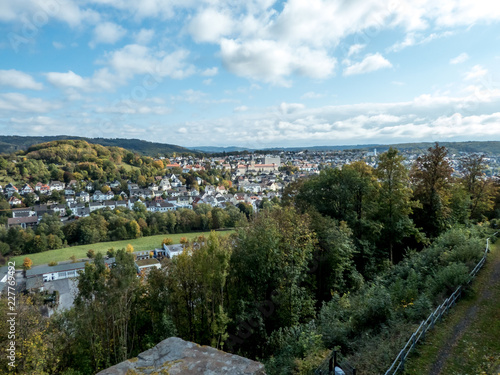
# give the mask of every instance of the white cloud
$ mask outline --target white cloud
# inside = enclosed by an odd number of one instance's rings
[[[466,53],[461,53],[461,54],[451,59],[450,60],[450,64],[460,64],[468,60],[469,59],[469,55]]]
[[[348,51],[347,56],[350,57],[357,54],[366,47],[366,44],[354,44],[350,46]]]
[[[53,47],[57,49],[61,49],[65,48],[65,45],[64,44],[59,42],[53,41],[52,43]]]
[[[0,110],[8,112],[21,112],[34,113],[32,112],[42,113],[49,112],[54,109],[59,108],[59,104],[55,102],[51,101],[46,101],[40,98],[28,97],[22,94],[16,93],[0,93]]]
[[[244,105],[236,107],[232,110],[235,112],[244,112],[249,110],[249,107],[248,107]]]
[[[213,81],[211,78],[210,79],[206,79],[202,81],[203,84],[209,86],[207,85],[211,85]]]
[[[32,76],[26,73],[12,69],[8,70],[0,70],[0,86],[6,86],[21,89],[41,90],[44,86],[40,83],[36,82]]]
[[[279,106],[279,112],[282,114],[290,114],[301,110],[305,108],[305,105],[304,105],[300,103],[290,103],[282,102]]]
[[[469,80],[477,80],[483,78],[488,72],[489,71],[480,65],[475,65],[470,71],[465,74],[464,79],[464,80],[468,81]]]
[[[108,54],[106,63],[117,72],[118,76],[128,78],[138,74],[150,74],[158,78],[168,77],[176,79],[182,79],[193,74],[195,70],[194,66],[186,62],[189,55],[189,51],[182,49],[169,53],[162,51],[157,51],[145,46],[134,44],[130,44]]]
[[[195,16],[190,22],[188,26],[188,31],[196,42],[218,42],[220,38],[227,35],[231,32],[233,25],[232,26],[233,21],[229,15],[217,11],[214,9],[210,8],[202,11]]]
[[[375,53],[377,54],[367,55],[361,62],[353,64],[344,69],[343,75],[346,76],[366,73],[375,71],[380,69],[392,67],[392,64],[379,53]]]
[[[430,42],[433,40],[446,37],[453,35],[453,32],[449,31],[438,33],[432,33],[428,35],[421,33],[410,32],[410,33],[406,34],[404,41],[398,42],[387,48],[387,52],[398,52],[408,47],[425,44]]]
[[[150,43],[155,35],[155,31],[152,29],[141,29],[140,31],[134,34],[134,37],[136,44],[146,45]]]
[[[218,74],[218,68],[216,67],[211,67],[213,68],[208,68],[203,71],[202,71],[201,75],[206,76],[214,76]]]
[[[121,79],[113,74],[106,68],[103,68],[96,71],[92,77],[86,78],[79,75],[71,71],[65,73],[57,72],[50,72],[45,74],[48,82],[55,86],[65,91],[72,96],[72,99],[80,99],[79,90],[87,92],[103,90],[111,90],[118,84],[123,83]]]
[[[4,1],[0,2],[0,21],[19,23],[27,27],[29,26],[39,28],[53,20],[58,20],[66,23],[72,27],[79,27],[83,22],[96,23],[100,18],[99,13],[90,8],[84,8],[77,5],[74,0],[59,1],[37,0],[17,0],[15,1]],[[33,35],[22,33],[24,37]]]
[[[326,78],[332,75],[336,64],[336,59],[329,56],[325,51],[317,50],[312,50],[307,47],[300,47],[295,49],[282,45],[270,40],[256,40],[245,43],[240,43],[235,40],[223,39],[221,43],[221,55],[223,63],[228,70],[240,76],[262,80],[268,82],[286,86],[291,83],[285,78],[293,74],[307,76],[313,78]]]
[[[121,26],[111,22],[105,22],[99,24],[95,27],[92,40],[89,44],[92,48],[98,44],[114,44],[126,35],[126,30]]]
[[[317,99],[323,97],[324,97],[324,95],[319,93],[313,92],[311,91],[306,93],[301,96],[302,99]]]
[[[62,88],[69,88],[88,89],[89,82],[85,79],[72,71],[68,71],[67,73],[52,72],[46,73],[47,81],[57,87]]]

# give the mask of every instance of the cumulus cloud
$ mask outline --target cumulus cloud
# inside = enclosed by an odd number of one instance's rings
[[[126,35],[126,30],[121,26],[111,22],[105,22],[99,24],[95,27],[92,40],[89,44],[92,48],[98,44],[114,44]]]
[[[307,108],[299,103],[283,103],[276,107],[258,110],[235,112],[234,117],[228,117],[183,123],[182,127],[187,128],[186,144],[209,144],[230,145],[230,140],[238,139],[238,145],[256,148],[280,145],[297,146],[339,144],[387,143],[436,140],[455,140],[494,139],[500,137],[500,128],[496,125],[500,118],[498,107],[500,103],[500,90],[496,90],[487,96],[466,95],[461,97],[430,95],[421,95],[409,101],[386,103],[365,103]],[[229,143],[225,143],[212,130],[216,128],[225,135]]]
[[[186,62],[189,55],[189,51],[182,49],[169,53],[144,46],[135,44],[130,44],[108,54],[106,63],[117,72],[118,76],[130,77],[139,74],[151,74],[158,77],[168,77],[176,79],[181,79],[194,74],[195,70],[194,66]]]
[[[466,81],[473,80],[477,80],[483,78],[488,72],[489,71],[480,65],[475,65],[470,71],[465,74],[464,78]]]
[[[201,75],[206,76],[214,76],[218,74],[218,68],[216,67],[211,67],[213,68],[208,68],[203,71],[202,71]]]
[[[305,108],[305,105],[304,105],[300,103],[290,103],[282,102],[279,106],[279,112],[282,114],[290,114],[296,112]]]
[[[392,67],[392,64],[379,53],[375,53],[377,54],[368,55],[360,62],[350,65],[344,69],[343,75],[346,76],[366,73],[371,72],[382,69]]]
[[[188,31],[196,42],[218,42],[222,36],[228,35],[231,31],[233,22],[231,16],[217,11],[214,9],[209,8],[202,11],[195,16],[190,22],[188,26]]]
[[[0,86],[6,86],[21,89],[41,90],[44,86],[40,83],[35,81],[33,77],[29,74],[13,69],[8,70],[0,70]]]
[[[303,99],[317,99],[325,96],[322,94],[310,91],[305,93],[300,97]]]
[[[307,47],[300,47],[295,49],[282,45],[270,40],[257,40],[244,43],[240,43],[236,40],[224,39],[221,44],[221,55],[223,63],[228,70],[238,75],[257,79],[276,84],[285,85],[289,85],[286,77],[294,73],[314,78],[327,78],[333,74],[336,63],[336,59],[329,56],[326,52],[318,50],[312,50]]]
[[[461,53],[461,54],[451,59],[450,60],[450,64],[460,64],[468,60],[469,59],[469,55],[466,53]]]
[[[357,54],[366,47],[366,44],[354,44],[350,46],[348,51],[347,56],[350,57]]]
[[[235,112],[243,112],[248,111],[249,108],[247,106],[243,105],[241,106],[236,107],[232,110]]]
[[[60,106],[57,102],[49,101],[44,100],[40,98],[26,97],[28,96],[18,93],[0,93],[0,110],[7,112],[44,113],[49,112],[60,107]]]
[[[142,29],[134,34],[135,43],[145,45],[150,43],[153,38],[156,32],[152,29]]]
[[[17,23],[16,22],[26,25],[29,21],[36,27],[41,27],[49,22],[53,20],[58,20],[67,23],[70,27],[75,27],[79,26],[83,23],[96,23],[100,18],[99,13],[89,7],[80,7],[74,0],[58,1],[36,0],[19,0],[15,1],[4,1],[0,2],[0,21]]]

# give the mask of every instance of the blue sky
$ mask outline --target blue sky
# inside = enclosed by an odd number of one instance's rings
[[[500,140],[500,3],[483,0],[409,0],[405,1],[351,0],[292,0],[284,1],[262,0],[233,1],[227,0],[18,0],[0,2],[0,133],[4,135],[67,135],[114,138],[136,138],[191,147],[207,145],[253,147],[334,145],[436,141]]]

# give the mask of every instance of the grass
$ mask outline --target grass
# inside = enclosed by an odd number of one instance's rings
[[[428,374],[436,360],[440,351],[452,337],[454,328],[463,319],[470,308],[477,305],[477,312],[452,350],[442,370],[442,374],[460,375],[471,374],[500,374],[500,281],[490,285],[489,280],[494,271],[494,266],[500,264],[500,246],[498,243],[490,247],[492,251],[487,260],[486,264],[472,284],[472,291],[467,298],[461,300],[439,324],[428,335],[426,339],[411,356],[405,367],[405,374]],[[487,295],[482,298],[480,297],[487,290]]]
[[[135,251],[153,250],[155,248],[160,248],[163,238],[171,238],[174,243],[180,243],[181,237],[185,237],[190,240],[196,238],[201,235],[208,236],[211,232],[190,232],[192,233],[170,234],[166,234],[144,237],[136,239],[97,243],[85,245],[75,246],[32,254],[22,255],[10,258],[10,261],[14,261],[17,268],[21,268],[25,257],[29,257],[33,262],[33,266],[47,264],[52,261],[60,262],[70,260],[71,256],[75,255],[77,259],[86,258],[86,254],[89,249],[93,249],[96,253],[100,252],[106,254],[107,250],[113,247],[117,250],[122,248],[126,248],[127,244],[131,244]],[[234,232],[234,230],[230,230],[219,233],[229,234]]]

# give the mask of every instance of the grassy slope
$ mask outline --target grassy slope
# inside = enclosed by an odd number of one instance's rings
[[[463,375],[468,374],[496,374],[500,372],[500,282],[497,277],[495,282],[491,283],[494,274],[500,266],[500,244],[498,243],[491,247],[492,251],[485,266],[472,285],[472,292],[469,297],[464,299],[457,304],[444,319],[427,337],[423,344],[417,347],[417,351],[412,355],[407,363],[405,374],[429,374],[431,368],[436,361],[440,351],[453,337],[454,328],[463,320],[467,312],[477,304],[477,312],[463,334],[458,340],[442,370],[441,374]]]
[[[59,262],[69,260],[72,255],[75,255],[78,259],[82,258],[86,258],[86,254],[89,249],[93,249],[96,253],[99,252],[106,254],[107,250],[113,247],[117,249],[125,248],[129,243],[133,246],[135,251],[153,250],[155,248],[159,248],[163,239],[167,237],[172,239],[174,243],[180,243],[180,238],[185,237],[189,239],[193,239],[201,235],[209,236],[210,232],[192,232],[194,233],[171,234],[166,234],[144,237],[136,239],[110,242],[105,242],[93,244],[76,246],[60,249],[47,251],[40,253],[16,256],[9,260],[16,262],[16,268],[22,268],[23,259],[27,256],[33,261],[33,266],[47,264],[52,261]],[[233,233],[234,229],[230,231],[217,232],[226,234]]]

